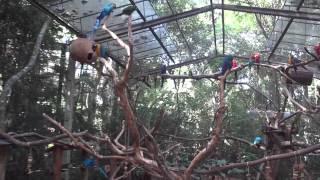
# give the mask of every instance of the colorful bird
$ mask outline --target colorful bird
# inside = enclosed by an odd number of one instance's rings
[[[261,147],[259,146],[261,146],[263,142],[263,138],[260,136],[256,136],[254,140],[253,144],[259,148]]]
[[[302,61],[295,57],[291,54],[289,54],[288,63],[288,64],[293,66],[295,73],[297,70],[297,64],[303,63],[302,62]],[[301,67],[307,70],[309,70],[303,65],[301,65]]]
[[[162,75],[166,74],[167,70],[167,68],[165,64],[161,64],[160,69],[160,74]],[[164,77],[161,77],[161,87],[162,89],[165,79]]]
[[[260,61],[260,57],[261,59],[260,53],[256,52],[257,53],[252,54],[250,60],[251,60],[251,64],[254,63],[258,64],[257,65],[257,72],[259,72],[260,65],[259,67]]]
[[[116,5],[112,3],[109,3],[105,5],[102,10],[100,14],[96,19],[96,24],[95,22],[94,30],[97,30],[100,26],[102,20],[106,17],[110,15],[116,7]]]
[[[221,69],[220,75],[224,77],[224,79],[227,71],[230,71],[232,68],[232,62],[234,58],[232,55],[226,55],[224,58],[223,62],[221,66],[222,70]],[[223,87],[225,90],[226,83],[226,79],[225,79],[224,80],[224,87]]]
[[[314,46],[314,50],[319,58],[320,56],[320,42],[319,44]]]
[[[114,16],[119,16],[123,15],[130,16],[134,11],[138,9],[136,6],[127,6],[127,7],[123,9],[121,13]]]
[[[226,55],[224,58],[221,68],[222,68],[222,70],[220,74],[220,75],[224,76],[227,71],[228,69],[229,71],[232,67],[232,63],[233,59],[234,59],[232,55]]]
[[[233,59],[232,62],[232,69],[237,68],[238,67],[238,63],[236,59]],[[237,81],[238,78],[237,71],[233,72],[235,73],[234,81]]]

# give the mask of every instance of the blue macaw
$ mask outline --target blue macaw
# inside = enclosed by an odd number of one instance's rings
[[[167,66],[165,64],[161,64],[160,67],[160,73],[161,75],[166,74],[167,70]],[[161,77],[161,89],[163,87],[164,81],[165,80],[164,77]]]
[[[224,76],[227,70],[233,69],[232,68],[232,60],[235,58],[231,55],[226,55],[224,58],[222,65],[221,69],[222,67],[221,73],[220,75]]]
[[[253,144],[255,145],[259,145],[263,143],[262,142],[263,140],[261,136],[256,136]]]
[[[86,159],[83,161],[83,163],[84,167],[87,168],[93,168],[94,167],[96,163],[94,159],[90,158]]]
[[[222,69],[220,73],[221,76],[225,76],[225,74],[227,71],[232,69],[232,62],[234,58],[232,55],[226,55],[224,58],[223,62],[221,66],[221,70]],[[226,82],[226,78],[224,81],[224,87],[223,87],[225,90]]]
[[[99,16],[97,17],[96,22],[94,28],[94,30],[97,30],[100,26],[101,22],[103,19],[111,14],[116,6],[114,5],[116,4],[109,3],[105,5],[102,10]]]

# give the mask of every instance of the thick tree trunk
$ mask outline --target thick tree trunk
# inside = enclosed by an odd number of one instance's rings
[[[66,80],[66,88],[65,97],[66,101],[64,119],[64,127],[70,131],[72,131],[74,116],[74,109],[75,93],[76,95],[75,88],[75,61],[71,60],[70,59],[68,66],[68,68]],[[68,164],[68,167],[71,161],[71,153],[69,150],[64,152],[64,164]],[[69,170],[66,170],[65,173],[65,180],[69,180]]]

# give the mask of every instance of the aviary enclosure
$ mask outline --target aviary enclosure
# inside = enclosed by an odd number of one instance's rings
[[[319,81],[320,59],[320,2],[312,0],[294,0],[264,1],[204,0],[199,1],[185,0],[121,0],[117,1],[97,0],[53,0],[47,1],[37,0],[1,1],[0,10],[1,51],[0,132],[0,180],[41,179],[67,180],[80,179],[86,180],[95,179],[179,179],[183,180],[196,179],[320,179],[319,109],[320,85]]]

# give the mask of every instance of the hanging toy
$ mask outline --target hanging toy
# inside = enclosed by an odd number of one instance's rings
[[[238,61],[235,59],[233,59],[232,62],[232,69],[239,67],[238,66]],[[234,75],[234,81],[237,81],[238,79],[237,71],[235,71],[234,73],[235,77]]]
[[[74,60],[79,62],[82,64],[91,64],[97,60],[97,56],[95,52],[97,47],[94,42],[86,38],[78,38],[71,43],[70,48],[70,57]]]

